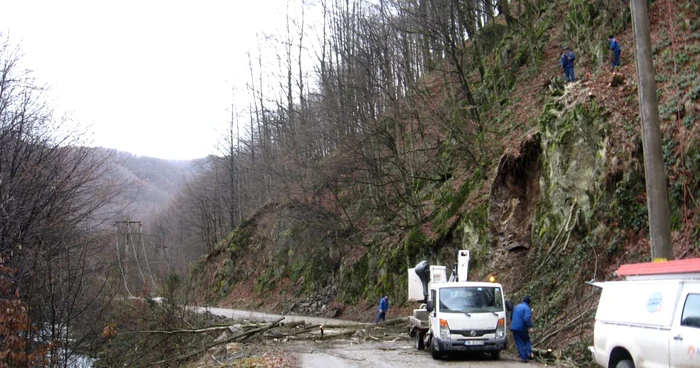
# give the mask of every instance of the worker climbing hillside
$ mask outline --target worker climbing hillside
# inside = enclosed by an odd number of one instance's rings
[[[571,83],[575,82],[574,65],[575,55],[568,47],[564,47],[561,57],[561,66],[564,71],[566,83]]]
[[[609,42],[609,48],[611,51],[612,56],[611,59],[611,68],[614,70],[615,67],[620,67],[620,62],[621,48],[616,38],[612,34],[608,36]]]

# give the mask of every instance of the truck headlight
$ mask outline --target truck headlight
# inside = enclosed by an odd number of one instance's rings
[[[440,327],[440,338],[443,340],[450,340],[451,338],[449,326],[446,319],[439,319]]]
[[[496,338],[502,338],[504,337],[506,332],[505,329],[505,318],[500,318],[497,323],[496,336]]]

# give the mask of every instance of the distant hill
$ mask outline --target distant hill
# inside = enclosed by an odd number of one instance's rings
[[[114,211],[123,212],[122,216],[135,220],[143,220],[167,205],[172,197],[183,187],[189,178],[196,174],[198,160],[169,160],[150,157],[139,156],[126,152],[103,148],[97,148],[94,154],[104,154],[109,155],[108,163],[111,167],[111,180],[119,183],[123,190],[123,199],[120,204],[120,208]]]

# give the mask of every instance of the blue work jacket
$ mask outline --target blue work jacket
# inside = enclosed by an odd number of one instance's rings
[[[532,317],[530,306],[524,302],[515,306],[513,310],[511,325],[511,330],[522,331],[527,331],[532,325],[531,317]]]

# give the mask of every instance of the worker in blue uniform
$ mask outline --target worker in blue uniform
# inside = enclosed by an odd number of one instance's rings
[[[567,47],[564,47],[561,57],[561,66],[564,71],[566,83],[575,82],[574,66],[574,62],[576,57],[574,53]]]
[[[621,48],[619,44],[619,43],[614,36],[615,35],[609,35],[609,49],[611,50],[612,54],[611,62],[611,66],[614,70],[615,67],[620,67],[620,60]]]
[[[380,320],[384,322],[386,321],[386,314],[389,307],[389,296],[385,294],[380,300],[378,308],[378,312],[377,316],[375,320],[375,324],[377,324]]]
[[[518,352],[522,362],[527,362],[532,356],[532,351],[529,333],[532,327],[532,314],[530,306],[531,298],[527,296],[523,298],[523,302],[515,306],[513,310],[511,324],[511,328]]]

